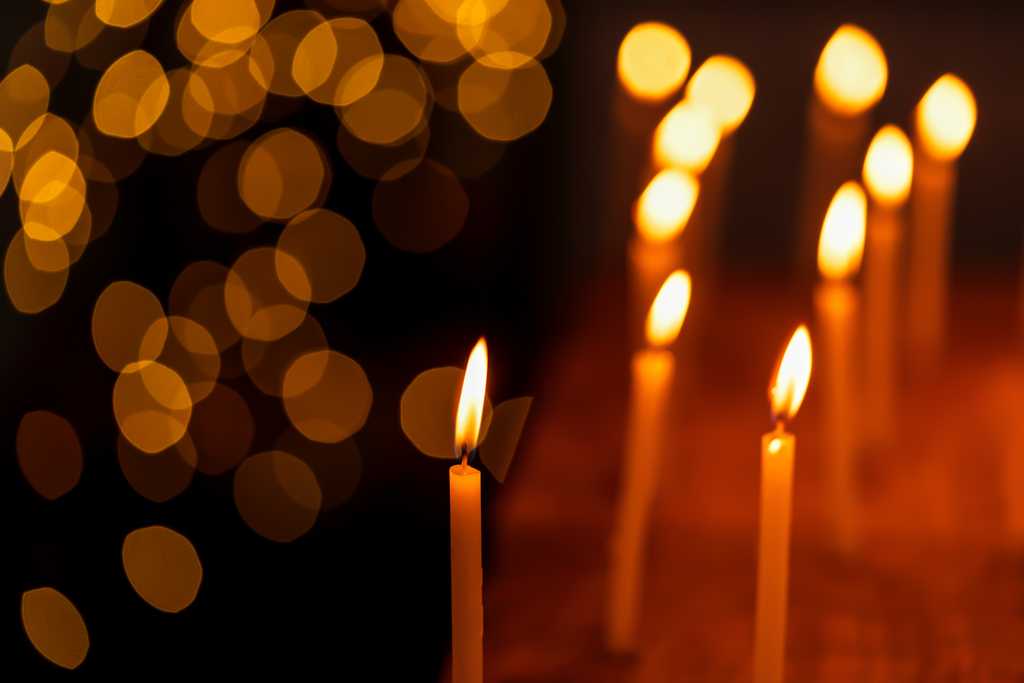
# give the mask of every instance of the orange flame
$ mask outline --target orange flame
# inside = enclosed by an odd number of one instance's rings
[[[469,356],[461,389],[455,423],[455,454],[457,459],[468,456],[477,448],[485,401],[488,364],[488,353],[485,338],[480,338]]]
[[[676,270],[666,280],[660,289],[649,311],[646,322],[646,335],[648,343],[655,347],[667,346],[676,340],[681,329],[688,309],[691,293],[691,280],[689,274],[682,270]]]
[[[782,421],[792,419],[800,408],[808,387],[812,366],[812,350],[810,336],[806,325],[800,325],[790,339],[788,344],[777,365],[769,391],[769,395],[774,421]]]
[[[822,50],[814,75],[814,85],[819,98],[834,111],[847,116],[854,116],[862,113],[876,104],[886,88],[888,77],[887,61],[881,46],[872,35],[860,27],[850,24],[844,24],[838,28]]]
[[[651,242],[664,242],[674,239],[683,231],[694,209],[699,191],[699,182],[694,176],[684,170],[668,169],[657,174],[647,186],[636,203],[634,217],[637,229],[642,238]]]
[[[930,155],[938,159],[947,160],[955,159],[961,155],[969,141],[975,128],[977,117],[976,101],[969,87],[960,79],[952,74],[944,74],[928,90],[918,105],[916,113],[917,131],[924,146]]]
[[[825,277],[831,279],[840,279],[849,277],[856,273],[860,266],[864,250],[867,210],[865,193],[856,181],[848,181],[842,185],[836,193],[827,211],[821,232],[818,251],[818,265],[820,273]]]

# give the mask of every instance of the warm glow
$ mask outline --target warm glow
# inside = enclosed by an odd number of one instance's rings
[[[818,97],[827,105],[838,113],[851,116],[862,113],[877,103],[886,88],[888,73],[886,58],[882,48],[872,35],[857,26],[846,24],[837,29],[823,49],[815,71],[814,82]]]
[[[724,135],[733,131],[743,122],[752,105],[755,92],[755,81],[749,69],[736,58],[726,55],[714,55],[706,60],[694,73],[686,87],[685,98],[703,104],[711,110]]]
[[[826,214],[820,236],[818,251],[818,268],[823,277],[830,279],[837,279],[849,277],[856,273],[860,266],[864,248],[867,210],[865,193],[856,181],[848,181],[841,186],[834,196]]]
[[[951,74],[944,74],[927,91],[918,105],[916,112],[916,122],[919,138],[928,153],[937,159],[950,160],[959,157],[970,140],[976,124],[977,112],[975,99],[970,89],[962,80]]]
[[[656,129],[653,146],[654,161],[661,167],[671,167],[682,168],[697,174],[701,173],[708,165],[719,145],[721,133],[718,123],[710,107],[705,104],[690,100],[684,100],[667,113]]]
[[[632,28],[622,41],[618,55],[618,70],[619,80],[628,92],[639,100],[660,101],[672,94],[681,86],[689,70],[691,59],[690,47],[684,37],[674,28],[658,22],[640,23]]]
[[[776,421],[792,419],[799,409],[808,388],[812,365],[812,352],[810,336],[806,325],[800,325],[792,336],[777,366],[769,392],[773,416]]]
[[[646,322],[646,337],[649,344],[655,347],[664,347],[674,342],[680,331],[688,309],[691,293],[691,279],[688,273],[682,270],[676,270],[666,280],[660,289],[649,311]]]
[[[881,128],[875,136],[868,149],[863,168],[863,180],[873,199],[882,204],[890,206],[899,206],[907,199],[913,175],[913,151],[909,139],[901,129],[894,125],[886,125]]]
[[[481,338],[474,347],[468,360],[459,399],[455,427],[455,450],[457,459],[466,456],[476,449],[483,415],[486,391],[488,356],[485,338]]]
[[[671,240],[680,234],[685,227],[695,206],[699,191],[699,183],[693,175],[682,170],[668,169],[657,174],[638,199],[635,210],[635,222],[639,233],[643,239],[653,242],[663,242]]]

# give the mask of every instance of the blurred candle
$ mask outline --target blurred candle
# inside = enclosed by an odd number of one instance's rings
[[[862,412],[866,419],[864,434],[871,445],[888,445],[891,439],[895,407],[896,375],[895,332],[899,290],[898,286],[900,269],[903,226],[902,209],[908,197],[913,176],[913,151],[909,140],[902,130],[892,125],[886,125],[879,130],[868,149],[862,173],[871,201],[868,218],[865,293],[864,357],[865,395]]]
[[[721,138],[721,130],[713,111],[707,104],[688,99],[684,99],[666,114],[655,131],[653,142],[652,157],[656,166],[660,168],[676,168],[699,174],[703,172],[713,157]]]
[[[952,74],[944,74],[930,87],[916,108],[915,121],[916,172],[911,192],[911,243],[909,249],[908,338],[909,356],[916,364],[918,370],[934,367],[941,355],[944,342],[951,240],[951,223],[956,180],[956,161],[964,150],[974,131],[977,115],[975,98],[964,82]]]
[[[624,90],[636,99],[653,102],[663,101],[678,91],[687,76],[691,62],[691,52],[687,41],[675,28],[659,22],[646,22],[635,25],[627,34],[620,45],[617,63],[618,79]]]
[[[689,274],[676,270],[665,282],[651,306],[646,325],[647,348],[635,353],[632,362],[632,377],[621,487],[612,529],[605,637],[608,650],[618,653],[628,653],[636,650],[644,560],[651,508],[662,454],[665,413],[675,370],[675,357],[668,347],[678,338],[689,304],[691,285]]]
[[[761,497],[755,630],[754,683],[783,683],[787,605],[790,524],[795,445],[795,437],[785,431],[785,421],[794,418],[806,392],[810,377],[812,360],[811,341],[807,328],[801,325],[793,334],[778,364],[769,392],[776,429],[763,436],[761,459]]]
[[[845,180],[857,174],[867,141],[871,110],[883,95],[888,81],[888,69],[885,55],[879,43],[870,33],[853,24],[844,24],[837,29],[823,48],[814,73],[814,91],[809,114],[809,138],[805,153],[803,184],[800,203],[798,264],[813,264],[812,257],[822,215],[825,211],[835,187]]]
[[[480,471],[469,465],[469,460],[476,451],[485,400],[488,358],[485,340],[481,338],[470,354],[461,390],[456,417],[456,457],[460,462],[450,468],[451,569],[452,577],[452,683],[483,683],[483,623]]]
[[[826,385],[823,430],[828,445],[832,509],[834,515],[837,546],[844,552],[850,552],[856,547],[858,530],[854,489],[854,465],[855,403],[853,338],[859,305],[858,294],[851,281],[860,268],[865,243],[866,197],[858,183],[850,181],[839,187],[824,219],[818,250],[818,268],[822,279],[815,291],[816,314],[824,339],[825,353],[824,368]]]

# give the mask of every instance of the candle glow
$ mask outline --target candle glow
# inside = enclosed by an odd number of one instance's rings
[[[916,109],[916,126],[919,137],[926,150],[932,157],[942,160],[951,160],[960,156],[971,138],[976,124],[977,112],[975,99],[969,87],[957,76],[947,73],[940,77],[925,94]]]
[[[873,139],[868,149],[863,167],[863,180],[872,198],[881,204],[888,206],[898,206],[903,204],[909,195],[913,172],[913,152],[911,144],[905,133],[895,125],[886,125],[881,128]]]
[[[672,167],[684,169],[696,174],[701,173],[708,165],[719,145],[721,133],[712,110],[707,104],[686,99],[669,111],[656,128],[653,146],[654,162],[661,167]]]
[[[462,384],[455,423],[455,458],[465,458],[477,448],[485,400],[488,363],[487,345],[484,338],[480,338],[470,354]]]
[[[619,80],[628,92],[637,99],[655,102],[663,100],[676,91],[682,84],[689,70],[691,59],[690,47],[684,37],[674,28],[659,22],[646,22],[634,26],[624,38],[619,49],[617,65]]]
[[[876,39],[864,29],[851,24],[844,24],[837,29],[823,49],[815,70],[814,82],[817,95],[829,108],[842,115],[855,116],[864,112],[876,104],[883,94],[887,84],[888,70],[885,54]]]
[[[685,99],[703,104],[710,109],[724,136],[735,130],[745,119],[752,105],[756,89],[754,79],[749,69],[740,60],[728,55],[714,55],[706,60],[694,73],[686,87]]]
[[[651,347],[664,347],[673,343],[679,335],[688,309],[691,293],[691,279],[688,273],[682,270],[676,270],[666,280],[659,291],[649,311],[646,323],[646,338]]]
[[[651,242],[666,242],[675,238],[683,231],[693,211],[699,192],[699,182],[694,176],[687,172],[675,169],[667,169],[655,175],[636,203],[634,219],[637,229],[642,238]]]
[[[789,340],[786,348],[777,365],[769,391],[773,419],[780,421],[793,419],[800,408],[808,387],[812,368],[812,350],[809,332],[806,325],[801,324]]]
[[[818,268],[822,276],[828,279],[842,279],[850,277],[859,269],[863,254],[865,240],[867,207],[865,193],[856,181],[849,181],[841,186],[834,196],[825,217],[819,242],[818,255]]]

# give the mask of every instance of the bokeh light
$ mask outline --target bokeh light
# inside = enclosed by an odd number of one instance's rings
[[[869,33],[860,27],[850,24],[844,24],[837,29],[823,48],[814,73],[814,84],[817,95],[830,109],[842,115],[853,116],[860,114],[874,106],[883,95],[888,81],[888,69],[886,57],[878,41]]]
[[[458,400],[465,369],[451,366],[430,369],[417,375],[403,393],[400,402],[400,424],[406,436],[419,451],[431,457],[451,460],[455,451],[455,419]],[[489,397],[485,397],[479,441],[486,441],[493,414],[493,410]]]
[[[193,405],[205,399],[215,386],[220,373],[221,361],[217,346],[212,336],[202,325],[188,318],[174,315],[154,321],[144,334],[140,346],[139,357],[154,359],[171,369],[184,381]]]
[[[262,20],[257,3],[253,0],[193,0],[188,13],[188,18],[199,33],[209,40],[225,44],[237,44],[252,38],[261,27]]]
[[[285,374],[282,393],[285,411],[293,426],[310,440],[325,443],[338,443],[358,432],[366,422],[373,401],[373,393],[365,372],[358,363],[349,357],[332,350],[321,350],[302,355],[294,361]]]
[[[691,52],[687,41],[675,28],[659,22],[646,22],[634,26],[624,38],[619,48],[617,65],[619,81],[632,96],[641,100],[656,101],[664,100],[680,88],[688,73],[691,61]]]
[[[292,76],[301,89],[312,99],[324,104],[343,106],[349,105],[369,93],[377,83],[384,61],[384,54],[377,34],[366,21],[353,17],[339,17],[318,25],[306,34],[296,49],[292,63]]]
[[[431,136],[431,125],[423,125],[413,137],[399,144],[383,146],[367,142],[355,136],[343,125],[338,127],[338,132],[336,138],[337,148],[347,164],[357,173],[367,178],[383,180],[394,180],[415,169],[425,157]]]
[[[894,125],[885,125],[878,131],[870,144],[864,161],[862,174],[864,183],[872,198],[883,205],[896,206],[903,204],[909,195],[913,174],[913,150],[909,139],[901,129]]]
[[[481,63],[489,67],[504,69],[518,69],[539,56],[547,44],[552,27],[552,15],[546,0],[519,0],[512,2],[505,0],[464,0],[458,4],[455,17],[458,37],[464,48]]]
[[[969,142],[975,128],[977,117],[977,109],[975,99],[969,87],[959,78],[952,74],[944,74],[926,92],[916,109],[916,128],[919,138],[928,154],[937,159],[950,160],[960,156]]]
[[[19,38],[12,49],[8,65],[8,72],[12,72],[23,65],[30,65],[39,71],[47,81],[51,89],[57,86],[62,80],[66,73],[70,63],[70,56],[66,53],[51,49],[46,45],[43,21],[34,25]]]
[[[399,0],[392,11],[392,20],[395,33],[406,49],[421,60],[428,62],[449,63],[456,61],[466,54],[466,49],[457,33],[456,16],[458,4],[452,2],[440,3],[435,0]]]
[[[30,124],[46,113],[49,106],[50,86],[43,74],[33,66],[23,65],[8,73],[0,83],[0,127],[13,142],[18,141]]]
[[[750,71],[740,60],[728,55],[712,55],[695,72],[686,86],[685,99],[704,105],[709,109],[722,130],[723,135],[731,134],[743,121],[749,112],[753,102],[756,88],[754,78]]]
[[[293,76],[291,67],[299,44],[314,28],[326,21],[320,13],[310,10],[293,10],[281,14],[269,21],[262,29],[252,49],[252,53],[262,72],[272,74],[267,84],[269,91],[275,94],[291,97],[297,97],[305,93]]]
[[[145,50],[136,50],[123,55],[106,70],[96,88],[93,104],[93,116],[97,129],[108,135],[121,138],[136,138],[151,128],[162,114],[169,98],[170,86],[165,73],[159,62]]]
[[[147,453],[158,453],[171,447],[185,435],[191,415],[192,401],[185,383],[175,371],[160,363],[146,360],[127,365],[120,373],[114,387],[113,400],[114,414],[122,434],[134,446]]]
[[[437,250],[456,236],[462,229],[469,212],[469,199],[459,179],[447,167],[427,158],[413,170],[398,178],[378,183],[374,191],[372,208],[376,226],[392,245],[404,251],[426,253]]]
[[[458,85],[458,103],[460,112],[479,134],[492,140],[511,141],[527,135],[543,123],[550,108],[553,94],[551,83],[543,66],[538,62],[530,60],[518,68],[511,70],[490,67],[480,62],[474,62],[463,72]]]
[[[343,125],[356,137],[366,142],[378,145],[392,145],[399,144],[413,136],[425,124],[429,116],[431,103],[429,83],[419,66],[410,60],[400,56],[385,55],[378,80],[371,91],[351,104],[339,110],[339,116]]]
[[[669,167],[680,168],[698,174],[704,171],[718,148],[721,136],[721,131],[712,110],[705,104],[685,99],[668,112],[659,124],[654,134],[653,147],[654,162],[660,167]]]
[[[307,316],[298,327],[287,334],[273,341],[264,341],[247,338],[243,340],[241,350],[242,363],[249,378],[256,387],[267,395],[278,397],[283,396],[283,386],[285,375],[293,363],[302,355],[327,348],[326,336],[320,324],[311,316]]]
[[[322,494],[313,471],[304,462],[293,455],[282,451],[270,451],[254,455],[243,462],[235,472],[233,489],[235,504],[244,522],[255,532],[268,539],[278,542],[290,542],[305,534],[314,526],[322,504]]]
[[[202,582],[203,572],[201,563],[193,545],[185,536],[164,526],[150,526],[135,530],[126,535],[122,547],[122,561],[125,573],[131,586],[142,599],[153,607],[164,612],[177,613],[189,606],[195,600]]]
[[[26,314],[36,314],[48,308],[57,302],[63,293],[68,279],[68,270],[64,269],[56,272],[46,272],[35,267],[28,255],[26,238],[23,231],[19,229],[11,238],[4,260],[4,280],[9,299],[16,310]]]
[[[322,495],[322,509],[327,510],[335,508],[349,500],[357,490],[363,470],[362,458],[354,439],[349,439],[337,444],[324,444],[309,440],[295,429],[289,429],[276,440],[276,448],[294,455],[309,467],[315,476]]]
[[[21,621],[26,634],[35,649],[45,658],[56,665],[66,669],[75,669],[85,660],[90,644],[88,631],[81,615],[74,605],[61,593],[49,586],[26,591],[21,597]]]
[[[197,452],[191,439],[186,435],[164,450],[153,453],[143,451],[132,445],[123,435],[118,437],[117,446],[117,456],[119,465],[125,479],[135,492],[144,498],[156,503],[164,503],[183,493],[191,483],[197,466]]]
[[[301,265],[295,258],[272,247],[258,247],[242,254],[232,267],[227,276],[224,288],[225,307],[232,323],[242,336],[263,341],[272,341],[280,338],[297,328],[306,317],[306,310],[311,297],[312,289]],[[289,285],[302,295],[296,298],[286,289],[277,275],[279,269],[287,272]]]
[[[867,201],[863,188],[855,181],[848,181],[838,189],[830,204],[823,222],[818,248],[818,268],[822,276],[831,279],[838,279],[851,277],[856,274],[860,267],[863,254],[866,232]]]
[[[48,500],[55,500],[72,490],[80,479],[83,467],[83,458],[81,446],[74,428],[66,419],[50,411],[32,411],[22,416],[17,429],[16,440],[17,460],[23,475],[35,491]]]
[[[238,191],[245,205],[255,214],[270,220],[287,220],[312,206],[320,195],[324,184],[328,176],[325,168],[324,157],[313,140],[297,131],[285,128],[272,131],[260,137],[247,149],[241,160],[238,175]]]
[[[196,466],[200,472],[209,475],[218,475],[229,471],[238,465],[249,453],[254,439],[255,425],[251,410],[243,397],[231,387],[218,383],[204,400],[194,406],[188,432],[197,455]]]
[[[149,152],[166,156],[177,156],[193,149],[204,141],[213,124],[213,101],[205,82],[200,78],[195,78],[190,70],[183,68],[168,71],[169,95],[168,102],[161,116],[151,128],[139,137],[139,143]]]
[[[128,365],[140,360],[153,360],[163,349],[163,339],[149,338],[146,351],[154,355],[143,357],[142,341],[156,322],[164,319],[164,310],[158,298],[146,288],[128,281],[116,281],[108,286],[98,297],[94,306],[91,324],[91,334],[96,351],[102,361],[113,371],[119,372]],[[166,326],[163,331],[166,338]]]
[[[686,226],[697,202],[699,191],[699,182],[691,173],[677,169],[667,169],[658,173],[650,182],[637,201],[634,211],[634,221],[638,231],[643,239],[653,242],[665,242],[678,236]]]
[[[308,296],[310,302],[325,303],[333,301],[350,291],[358,283],[365,261],[365,250],[358,231],[349,220],[331,211],[319,209],[301,213],[288,223],[278,239],[275,263],[279,280],[290,293],[297,298]],[[299,281],[294,281],[295,273],[294,260],[302,266]]]
[[[199,175],[196,196],[200,214],[203,220],[211,227],[227,233],[249,233],[262,223],[262,219],[251,211],[243,202],[238,189],[239,170],[242,159],[249,147],[249,143],[243,140],[227,143],[208,157]]]
[[[523,397],[502,402],[494,408],[490,426],[479,448],[479,458],[498,481],[504,482],[518,446],[532,403],[532,397]]]
[[[114,27],[123,28],[135,25],[145,20],[161,5],[163,0],[95,0],[95,15],[104,23]]]
[[[193,320],[203,327],[212,337],[218,350],[223,352],[239,341],[240,335],[229,318],[225,303],[224,289],[228,274],[228,268],[214,261],[200,261],[190,264],[179,273],[172,287],[168,300],[170,313]]]

